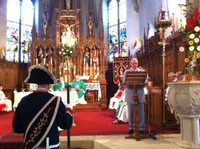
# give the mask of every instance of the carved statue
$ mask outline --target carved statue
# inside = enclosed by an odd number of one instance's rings
[[[67,43],[66,36],[66,32],[65,29],[62,33],[61,38],[61,42],[62,44],[66,44]]]
[[[43,22],[43,25],[44,35],[47,35],[47,30],[48,24],[48,20],[45,18]]]
[[[66,26],[66,30],[67,28],[66,32],[65,29],[62,33],[61,38],[61,43],[63,44],[67,44],[69,46],[74,46],[76,42],[77,38],[76,40],[76,36],[75,33],[71,30],[71,26],[67,25]]]
[[[71,9],[71,5],[70,7],[71,4],[71,0],[65,0],[65,3],[66,9]]]
[[[43,64],[44,62],[44,55],[43,50],[40,46],[38,53],[38,56],[39,64]]]
[[[52,65],[53,63],[53,52],[51,47],[48,47],[46,54],[46,58],[47,60],[46,59],[47,63],[48,64]]]
[[[93,31],[93,22],[91,16],[89,18],[88,25],[89,35],[92,35]]]
[[[88,47],[86,47],[85,50],[84,55],[85,63],[88,64],[90,59],[90,51]]]
[[[83,61],[84,73],[84,74],[88,75],[89,74],[88,69],[89,71],[90,57],[90,51],[89,47],[85,47],[85,51],[83,55],[84,56],[83,59],[84,63]]]

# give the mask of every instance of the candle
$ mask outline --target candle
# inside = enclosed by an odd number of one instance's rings
[[[172,26],[176,25],[174,23],[174,13],[172,13]]]
[[[182,28],[182,21],[183,11],[182,13],[183,9],[183,4],[179,4],[180,8],[180,23],[179,28],[183,29]]]
[[[74,76],[76,73],[76,66],[74,64]]]
[[[38,58],[36,58],[36,65],[38,65]]]
[[[44,58],[44,66],[46,63],[46,58]]]
[[[84,66],[86,62],[86,61],[85,57],[84,60]]]
[[[160,35],[160,39],[163,39],[163,35],[162,28],[159,29],[160,33],[159,31]]]
[[[99,58],[97,58],[97,66],[99,66]]]

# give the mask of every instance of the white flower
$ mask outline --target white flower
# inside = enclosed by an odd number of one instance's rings
[[[194,51],[194,46],[190,46],[189,49],[190,51]]]
[[[192,34],[189,35],[189,38],[192,39],[196,36],[192,33]]]
[[[200,27],[199,26],[195,26],[194,31],[199,32],[200,31]]]
[[[194,41],[196,43],[200,42],[199,41],[199,38],[195,38]]]
[[[184,50],[184,47],[179,47],[179,51],[182,52],[184,52],[185,48]]]
[[[197,46],[197,51],[200,51],[200,46]]]
[[[197,53],[197,57],[199,60],[200,56],[200,53],[198,51]]]

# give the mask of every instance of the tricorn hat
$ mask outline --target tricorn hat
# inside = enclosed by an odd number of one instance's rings
[[[49,71],[47,67],[40,65],[32,65],[29,69],[28,76],[24,81],[24,83],[28,83],[43,84],[56,84],[57,82],[57,81],[53,74]]]

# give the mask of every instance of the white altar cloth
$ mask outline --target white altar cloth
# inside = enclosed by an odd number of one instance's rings
[[[101,97],[102,93],[101,95],[101,90],[100,83],[85,83],[86,87],[86,90],[97,90],[98,92],[98,101],[100,101]]]
[[[14,92],[14,102],[13,106],[14,110],[16,108],[23,97],[28,95],[33,92]],[[50,93],[57,96],[60,96],[65,106],[67,105],[67,91],[55,91],[51,92],[48,93]],[[70,91],[70,102],[71,108],[75,106],[76,104],[75,98],[76,99],[78,99],[78,96],[76,92],[74,91]]]
[[[86,87],[86,90],[97,90],[98,92],[98,101],[100,101],[101,97],[101,90],[100,83],[85,83]],[[15,90],[14,95],[14,101],[13,108],[15,109],[18,105],[18,104],[24,96],[26,96],[31,93],[33,92],[16,92]],[[51,91],[53,92],[49,92],[57,96],[60,96],[61,97],[64,104],[67,105],[67,91]],[[70,92],[70,103],[72,107],[75,106],[77,101],[74,101],[78,99],[78,95],[77,95],[76,91],[72,90]]]

